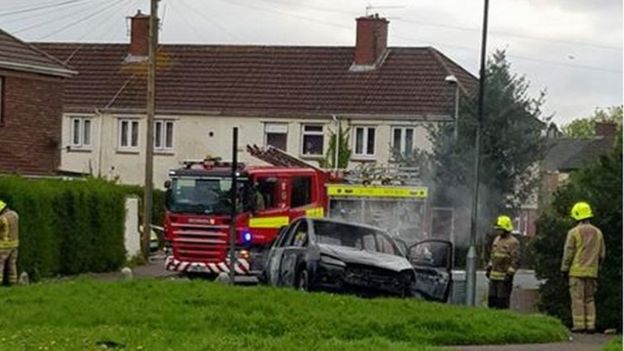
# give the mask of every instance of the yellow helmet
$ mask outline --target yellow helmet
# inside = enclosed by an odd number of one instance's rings
[[[512,232],[513,230],[513,226],[512,221],[510,217],[505,215],[502,215],[497,218],[495,228],[504,230],[508,232]]]
[[[2,212],[7,206],[7,205],[4,201],[0,200],[0,212]]]
[[[572,207],[571,212],[571,217],[577,221],[579,221],[593,217],[592,209],[591,209],[590,205],[586,202],[578,202]]]

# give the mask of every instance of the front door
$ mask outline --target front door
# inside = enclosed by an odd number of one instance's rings
[[[451,273],[453,257],[453,246],[451,242],[445,240],[429,239],[417,243],[409,248],[408,255],[408,259],[414,268],[415,274],[415,280],[412,286],[412,290],[415,295],[429,300],[442,301],[446,301],[450,292],[452,277]]]

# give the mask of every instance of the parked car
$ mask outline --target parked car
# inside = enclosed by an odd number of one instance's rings
[[[453,248],[451,242],[440,240],[426,240],[406,248],[407,252],[399,248],[394,240],[384,230],[374,227],[326,219],[301,218],[282,228],[267,255],[262,279],[272,286],[290,286],[302,290],[317,290],[352,293],[362,296],[392,295],[401,296],[419,296],[426,299],[441,301],[447,300],[451,282],[451,261]]]

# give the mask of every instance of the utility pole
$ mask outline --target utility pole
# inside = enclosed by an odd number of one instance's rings
[[[235,269],[237,262],[235,249],[237,232],[236,227],[237,203],[238,197],[238,187],[237,183],[238,161],[237,155],[238,143],[238,127],[233,127],[232,144],[232,154],[231,177],[231,189],[230,193],[231,209],[231,217],[229,243],[229,274],[230,282],[233,286],[235,282]]]
[[[479,186],[480,178],[480,167],[481,129],[483,121],[484,109],[484,92],[486,76],[485,67],[486,58],[487,36],[488,20],[489,0],[485,0],[482,34],[481,54],[478,102],[478,111],[476,127],[475,148],[474,173],[473,198],[470,226],[470,244],[466,260],[466,305],[475,306],[476,288],[476,240],[478,225]]]
[[[158,43],[158,0],[151,0],[149,24],[149,39],[148,54],[147,77],[146,127],[145,166],[144,194],[143,205],[143,230],[141,244],[142,242],[143,255],[146,261],[149,259],[153,198],[153,164],[154,130],[155,100],[156,58],[156,51]]]

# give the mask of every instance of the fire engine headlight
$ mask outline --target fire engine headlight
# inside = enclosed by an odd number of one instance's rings
[[[320,262],[323,264],[340,267],[346,267],[346,264],[342,261],[338,259],[325,255],[321,255],[320,258],[321,256]]]
[[[245,259],[249,259],[250,257],[250,252],[247,250],[242,250],[237,252],[237,258]]]

